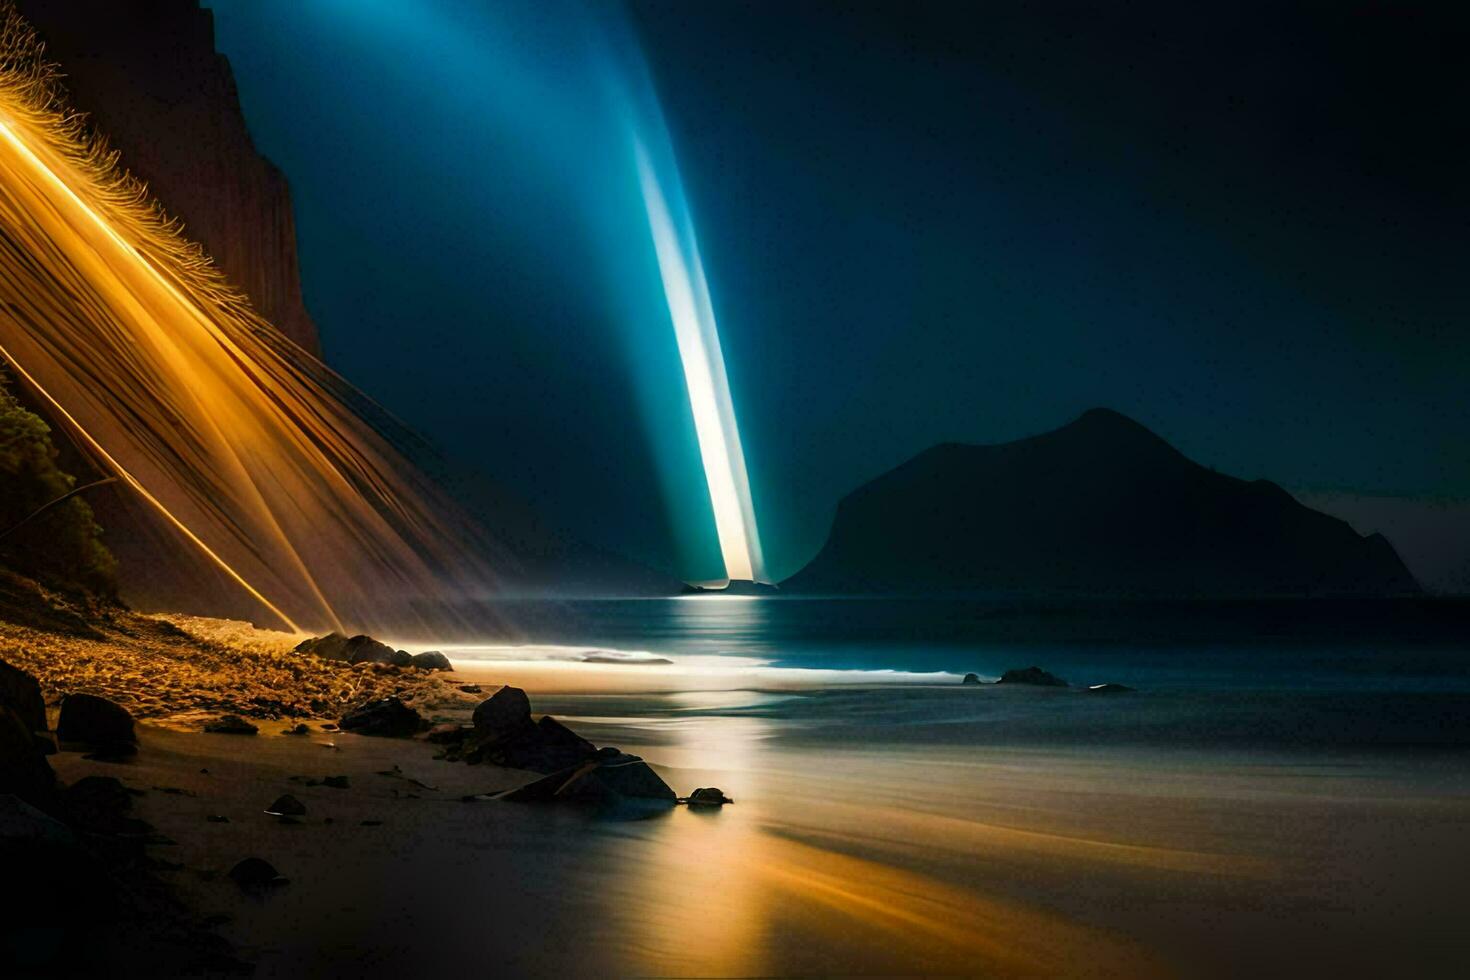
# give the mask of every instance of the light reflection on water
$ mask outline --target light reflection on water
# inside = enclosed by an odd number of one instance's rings
[[[676,811],[649,820],[575,822],[577,855],[569,886],[593,898],[588,956],[605,973],[673,975],[915,973],[1142,976],[1156,971],[1237,974],[1308,956],[1317,967],[1361,973],[1389,950],[1437,941],[1470,813],[1470,691],[1462,649],[1439,641],[1287,641],[1251,626],[1234,636],[1177,636],[1123,644],[1084,623],[1014,619],[977,603],[879,604],[700,599],[596,604],[517,639],[541,646],[444,647],[465,677],[525,686],[537,711],[557,715],[593,741],[644,755],[680,793],[717,785],[737,801],[719,812]],[[1142,689],[1117,699],[1078,691],[959,685],[959,670],[991,673],[1036,662],[1078,682],[1118,680]],[[582,656],[597,649],[645,653],[672,663],[584,664]]]

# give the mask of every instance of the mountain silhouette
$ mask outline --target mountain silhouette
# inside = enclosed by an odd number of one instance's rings
[[[938,444],[848,495],[840,503],[827,543],[808,565],[782,585],[783,591],[812,594],[972,593],[1212,598],[1321,595],[1387,595],[1419,593],[1419,587],[1389,542],[1380,535],[1359,536],[1346,522],[1308,508],[1269,480],[1240,480],[1195,463],[1137,422],[1109,409],[1093,409],[1057,430],[1001,445]]]

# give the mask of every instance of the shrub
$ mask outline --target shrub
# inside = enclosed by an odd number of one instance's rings
[[[116,592],[116,561],[101,540],[101,531],[87,502],[79,496],[53,507],[0,539],[0,564],[57,587],[78,588],[110,597]],[[18,402],[0,375],[0,533],[9,529],[42,507],[69,492],[76,484],[75,478],[58,468],[58,454],[46,422]]]

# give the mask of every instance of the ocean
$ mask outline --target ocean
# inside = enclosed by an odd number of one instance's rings
[[[501,810],[455,817],[476,845],[443,858],[428,838],[403,852],[428,901],[445,910],[442,968],[462,967],[468,954],[449,938],[471,928],[512,950],[524,972],[659,975],[959,974],[1020,976],[1463,975],[1470,962],[1459,897],[1470,868],[1470,664],[1465,603],[1428,601],[1165,604],[1042,604],[992,600],[694,599],[506,603],[496,613],[515,628],[484,642],[444,646],[462,680],[524,686],[536,712],[551,713],[594,742],[642,755],[680,794],[716,785],[736,802],[721,809],[632,814]],[[969,671],[985,679],[1034,664],[1066,678],[1070,688],[960,683]],[[471,914],[513,880],[524,916],[496,925]],[[1137,689],[1113,696],[1087,693],[1086,685],[1113,682]]]

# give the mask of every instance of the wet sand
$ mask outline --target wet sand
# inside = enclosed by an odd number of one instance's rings
[[[552,712],[592,739],[642,754],[681,795],[700,785],[720,785],[737,803],[712,813],[678,809],[643,820],[618,820],[574,810],[460,800],[463,795],[508,787],[532,774],[436,761],[426,743],[339,735],[230,737],[143,728],[140,756],[123,766],[55,756],[62,779],[103,771],[147,791],[137,812],[179,843],[153,852],[184,867],[167,875],[200,912],[228,917],[219,930],[266,976],[419,974],[469,970],[517,975],[703,975],[910,974],[1127,976],[1276,974],[1453,975],[1470,963],[1459,920],[1470,811],[1470,772],[1461,753],[1295,753],[1073,745],[1025,746],[887,738],[883,726],[827,732],[800,724],[802,704],[751,713],[764,696],[734,691],[699,694],[552,693],[521,676],[537,711]],[[246,895],[219,873],[249,854],[270,859],[292,882],[263,896]],[[282,791],[307,803],[307,818],[290,826],[260,812]],[[505,666],[460,665],[457,681],[508,679]],[[289,778],[348,774],[351,788],[307,787]]]

